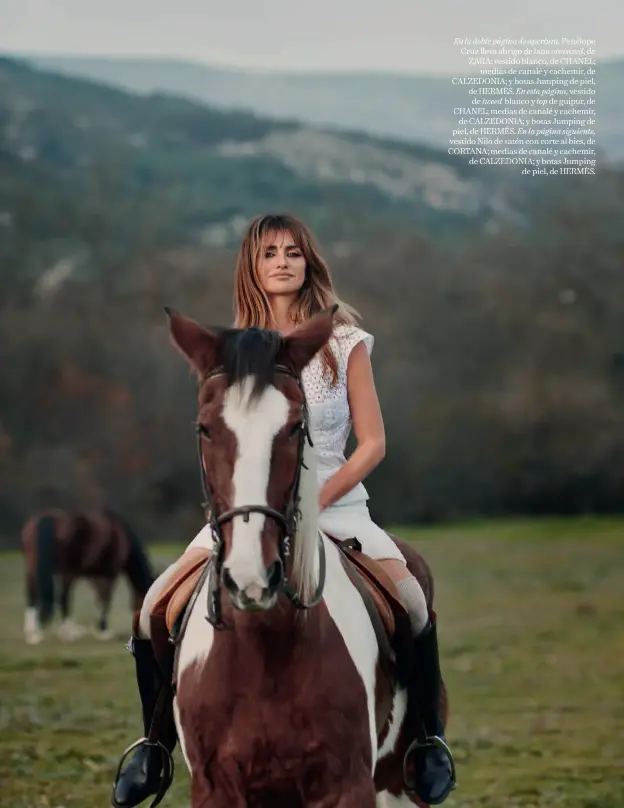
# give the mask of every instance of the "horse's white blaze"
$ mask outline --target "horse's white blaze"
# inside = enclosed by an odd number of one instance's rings
[[[340,559],[338,550],[331,540],[324,538],[327,562],[327,573],[324,594],[324,600],[330,615],[341,635],[358,673],[362,679],[366,692],[371,744],[373,767],[377,758],[377,735],[375,713],[376,670],[378,657],[378,648],[375,633],[362,598],[349,579]]]
[[[266,505],[274,437],[287,421],[289,409],[287,398],[273,386],[269,386],[256,401],[249,403],[249,395],[253,381],[250,377],[226,391],[222,416],[226,424],[236,436],[238,448],[233,475],[233,507],[249,505]],[[267,577],[262,555],[260,537],[266,518],[262,513],[251,513],[247,522],[240,516],[235,517],[232,524],[232,542],[226,565],[229,573],[239,589],[256,601],[267,584]]]

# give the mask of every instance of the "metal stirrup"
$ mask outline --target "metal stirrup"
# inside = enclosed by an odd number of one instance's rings
[[[165,794],[172,784],[173,780],[175,766],[172,754],[160,741],[150,742],[146,737],[142,737],[128,746],[121,756],[117,769],[114,782],[114,787],[117,785],[124,763],[132,751],[141,746],[148,746],[160,748],[162,766],[163,772],[161,776],[157,793],[148,808],[155,808],[162,800]],[[112,803],[115,808],[125,808],[116,801],[113,787],[113,792]]]
[[[408,783],[411,778],[408,771],[408,764],[411,753],[418,749],[429,748],[438,748],[445,754],[450,764],[452,785],[448,793],[456,788],[456,771],[455,762],[450,748],[444,740],[438,736],[430,736],[424,742],[416,740],[409,745],[405,753],[403,761],[403,770],[404,782]]]

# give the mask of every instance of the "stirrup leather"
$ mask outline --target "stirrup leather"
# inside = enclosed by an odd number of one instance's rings
[[[161,777],[158,790],[148,808],[155,808],[162,800],[173,781],[174,772],[175,766],[172,754],[160,741],[150,742],[146,737],[142,737],[128,746],[121,756],[117,769],[114,782],[114,786],[117,784],[121,771],[126,760],[135,749],[143,745],[155,747],[160,748],[163,773]],[[113,791],[113,796],[112,803],[115,808],[121,808],[115,799]]]

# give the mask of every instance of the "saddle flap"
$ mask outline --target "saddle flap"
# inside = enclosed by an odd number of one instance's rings
[[[361,544],[355,539],[339,540],[332,536],[328,535],[352,563],[355,569],[366,586],[375,604],[389,637],[393,638],[396,631],[397,618],[401,620],[408,616],[397,589],[396,585],[380,563],[361,552]]]
[[[208,549],[202,548],[191,548],[184,553],[177,563],[172,575],[151,609],[151,618],[164,618],[167,629],[170,634],[178,618],[188,602],[201,575],[203,569],[212,552]]]

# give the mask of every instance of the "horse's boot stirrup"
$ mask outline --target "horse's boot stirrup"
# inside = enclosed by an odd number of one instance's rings
[[[420,635],[415,639],[414,648],[415,656],[414,675],[409,687],[408,700],[409,730],[411,738],[422,736],[419,731],[424,724],[426,739],[412,741],[405,754],[403,764],[404,782],[407,790],[414,793],[426,804],[435,805],[443,803],[456,786],[455,762],[444,737],[444,728],[440,714],[440,702],[442,683],[439,660],[435,614],[432,619]]]
[[[119,762],[114,782],[111,802],[114,808],[135,808],[149,797],[154,796],[149,808],[154,808],[160,803],[173,780],[174,764],[171,752],[175,744],[175,738],[169,738],[167,722],[172,720],[169,702],[171,695],[163,680],[153,652],[151,641],[132,637],[128,647],[135,657],[138,688],[142,704],[145,736],[132,744],[125,750]]]

